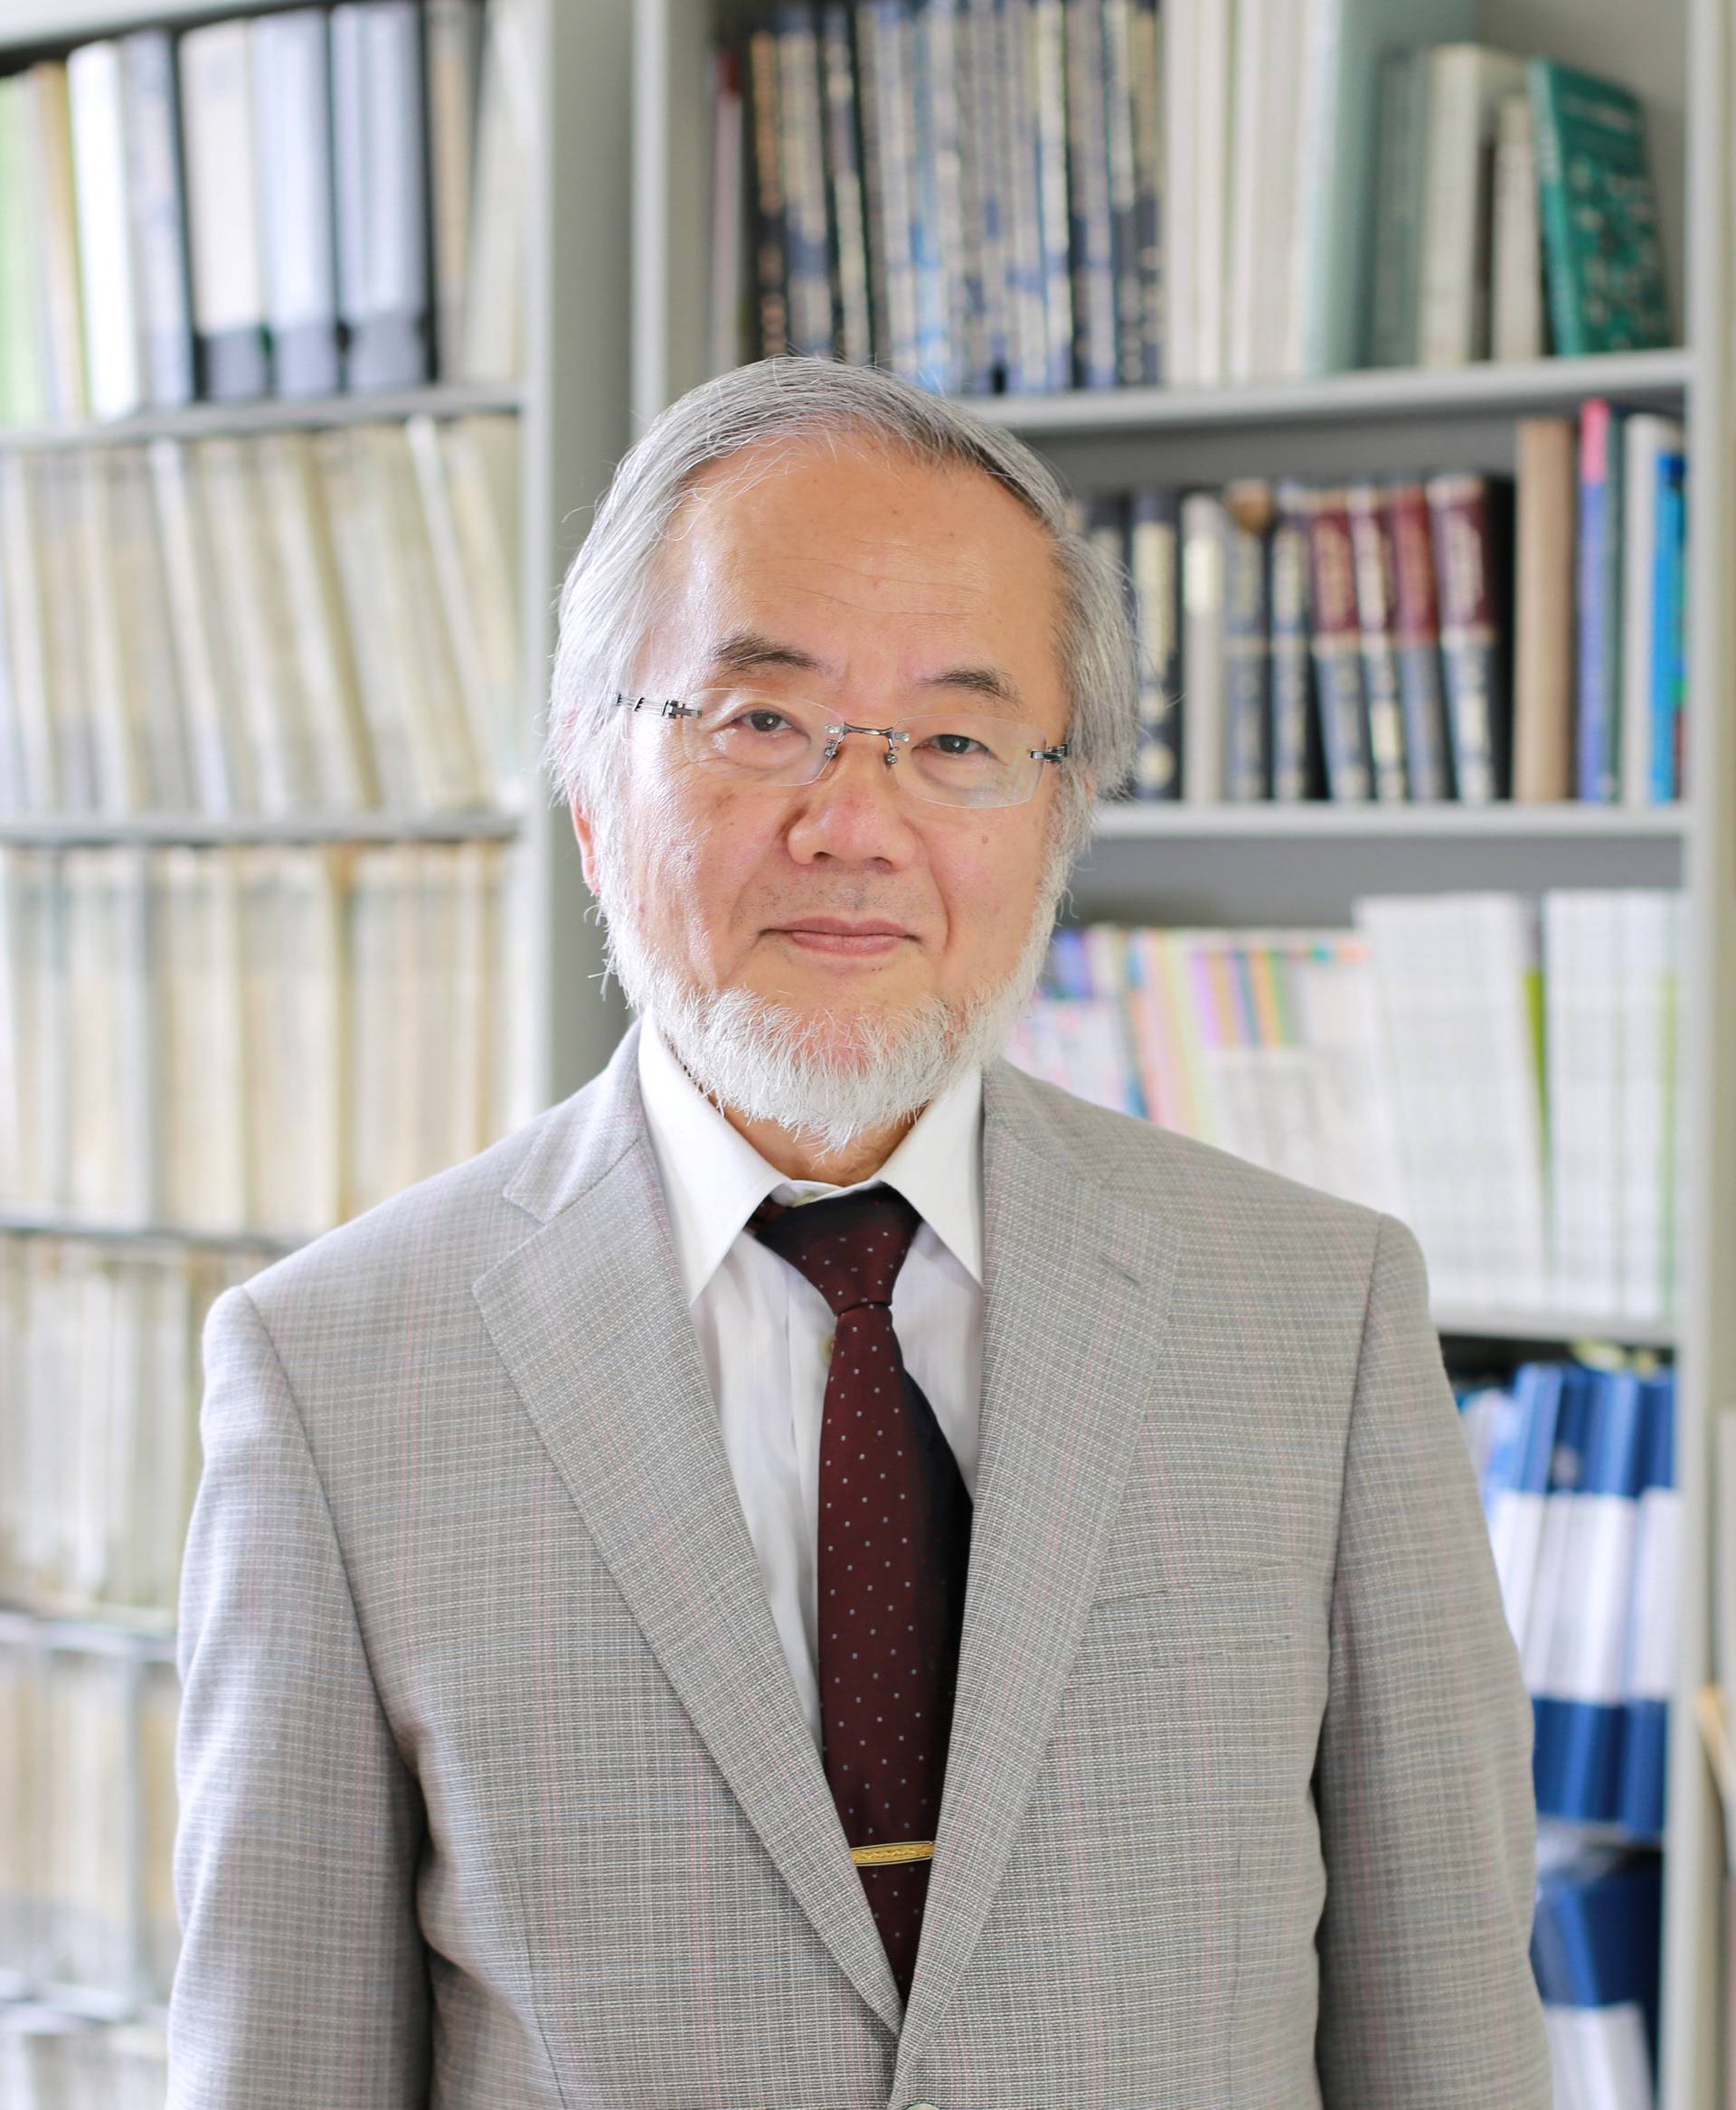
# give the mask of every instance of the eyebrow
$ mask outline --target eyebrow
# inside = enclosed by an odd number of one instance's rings
[[[773,667],[787,667],[836,679],[836,667],[807,651],[750,628],[731,632],[714,648],[707,663],[711,672],[740,674]],[[953,666],[920,677],[918,686],[925,690],[961,689],[1013,709],[1023,704],[1022,693],[1010,674],[1001,666],[990,663]]]

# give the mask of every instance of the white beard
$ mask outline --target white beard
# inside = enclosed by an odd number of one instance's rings
[[[705,991],[645,942],[630,908],[621,902],[607,908],[606,963],[635,1012],[652,1014],[664,1039],[702,1094],[749,1120],[776,1124],[812,1148],[834,1154],[876,1132],[904,1124],[942,1094],[960,1075],[996,1056],[1040,977],[1065,872],[1065,862],[1052,856],[1030,932],[1014,968],[1003,984],[953,1004],[934,994],[901,1011],[852,1018],[816,1017],[795,1004],[745,990]]]

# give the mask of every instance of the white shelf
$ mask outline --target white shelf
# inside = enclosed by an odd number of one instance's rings
[[[1495,1307],[1442,1306],[1432,1314],[1438,1333],[1446,1337],[1571,1344],[1599,1342],[1631,1348],[1673,1349],[1678,1331],[1673,1323],[1624,1321],[1592,1313],[1571,1313],[1541,1307],[1528,1309]]]
[[[414,390],[376,393],[337,393],[306,399],[266,398],[242,402],[198,402],[186,407],[103,421],[83,420],[60,425],[0,427],[0,449],[42,451],[134,444],[161,438],[193,439],[217,435],[245,435],[404,419],[418,413],[446,418],[486,412],[516,413],[522,406],[522,391],[514,382],[467,383],[446,382]]]
[[[1306,381],[1221,388],[1135,388],[967,398],[968,407],[986,420],[1026,435],[1056,436],[1281,424],[1358,423],[1380,417],[1423,418],[1514,414],[1571,409],[1590,396],[1613,395],[1628,401],[1680,404],[1694,377],[1693,354],[1680,347],[1652,352],[1504,363],[1486,362],[1451,370],[1373,369],[1339,373]]]
[[[215,817],[194,815],[0,816],[0,842],[36,846],[144,844],[279,844],[332,843],[445,842],[513,839],[524,831],[525,815],[514,812],[491,810],[448,815],[411,815],[369,812],[332,815]]]
[[[1265,841],[1278,836],[1332,842],[1421,836],[1463,840],[1582,839],[1599,841],[1681,836],[1688,827],[1688,808],[1681,804],[1638,808],[1577,804],[1500,804],[1479,807],[1451,804],[1341,805],[1327,801],[1292,803],[1269,801],[1213,805],[1132,800],[1099,805],[1093,834],[1098,841],[1232,837]]]

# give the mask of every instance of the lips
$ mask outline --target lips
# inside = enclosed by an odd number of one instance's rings
[[[811,917],[793,925],[775,928],[786,935],[808,934],[865,937],[896,937],[912,935],[903,927],[888,921],[875,920],[853,921],[835,918]]]

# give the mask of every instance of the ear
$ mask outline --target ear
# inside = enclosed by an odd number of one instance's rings
[[[570,802],[570,811],[580,852],[581,867],[586,885],[595,898],[600,899],[597,843],[591,816],[575,796]]]

